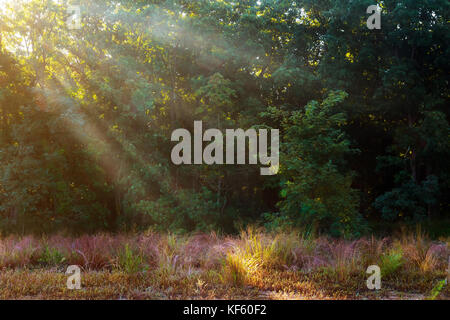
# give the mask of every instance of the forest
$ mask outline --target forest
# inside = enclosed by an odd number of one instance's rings
[[[363,242],[373,249],[381,238],[402,234],[404,240],[413,237],[422,251],[421,258],[407,257],[408,239],[401,243],[403,262],[397,259],[399,247],[390,242],[387,256],[405,267],[410,263],[422,272],[435,271],[442,277],[450,250],[450,202],[450,134],[449,117],[450,3],[446,0],[106,0],[0,0],[0,240],[0,267],[58,264],[72,260],[88,268],[106,268],[110,262],[93,263],[81,248],[84,242],[106,240],[104,245],[128,243],[113,259],[126,270],[139,268],[151,254],[142,253],[141,235],[154,234],[158,255],[169,252],[168,265],[173,267],[173,257],[182,255],[180,242],[206,237],[206,243],[238,237],[245,254],[260,258],[258,266],[298,266],[297,241],[316,238],[330,248],[336,243]],[[202,121],[203,130],[215,128],[224,133],[231,129],[279,131],[279,163],[274,174],[261,175],[263,165],[246,162],[233,164],[174,164],[170,155],[177,142],[170,138],[175,130],[183,128],[193,135],[196,121]],[[234,264],[240,257],[227,255],[224,277],[231,272],[232,284],[256,281],[242,275],[254,266]],[[272,263],[250,243],[272,243],[281,262]],[[380,9],[380,28],[368,28],[368,7],[375,4]],[[39,257],[11,254],[22,241],[39,252]],[[433,245],[441,246],[439,259],[426,251]],[[73,256],[74,246],[84,253],[84,260]],[[313,255],[329,256],[318,248]],[[350,274],[358,263],[352,260]]]

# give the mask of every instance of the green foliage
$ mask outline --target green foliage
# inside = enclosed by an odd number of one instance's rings
[[[161,230],[186,231],[207,231],[219,228],[219,209],[212,193],[205,188],[202,193],[194,193],[186,190],[182,190],[175,195],[169,194],[165,196],[161,196],[157,201],[142,201],[137,205],[137,209],[143,213],[146,219],[151,221]]]
[[[360,219],[357,210],[358,204],[357,193],[351,188],[352,174],[345,166],[345,156],[356,152],[357,150],[351,148],[350,143],[341,128],[346,121],[344,113],[337,113],[333,111],[334,107],[345,99],[347,95],[343,92],[331,92],[322,103],[314,101],[307,104],[304,111],[296,111],[283,115],[283,124],[285,132],[281,149],[281,172],[282,176],[281,187],[281,200],[279,204],[281,217],[277,218],[276,223],[287,216],[296,226],[317,226],[320,230],[327,231],[336,236],[342,235],[349,236],[361,231]]]
[[[61,252],[56,248],[52,248],[47,245],[45,245],[41,253],[39,258],[39,262],[45,265],[53,266],[55,265],[59,265],[65,261],[66,259],[63,253]]]
[[[377,198],[374,204],[381,212],[384,219],[393,220],[406,216],[411,218],[415,221],[423,220],[426,215],[426,206],[427,204],[431,205],[436,203],[436,200],[434,196],[438,187],[438,182],[436,176],[428,176],[427,180],[423,181],[421,185],[418,185],[412,181],[405,182],[403,185],[388,192]]]
[[[445,285],[447,284],[446,279],[439,281],[433,288],[431,291],[430,295],[427,299],[431,300],[435,300],[440,294]]]
[[[425,112],[424,118],[417,127],[409,128],[398,128],[396,135],[396,143],[390,147],[392,155],[379,157],[379,171],[392,167],[396,168],[395,182],[398,186],[378,197],[374,203],[375,207],[380,209],[383,218],[390,220],[400,219],[411,219],[415,221],[423,220],[427,215],[431,216],[442,195],[441,192],[447,188],[447,181],[439,181],[446,177],[448,170],[445,165],[438,165],[438,162],[446,163],[445,158],[449,156],[450,145],[447,139],[443,138],[450,133],[450,127],[443,113],[439,111]],[[424,163],[422,169],[416,167],[417,163]]]
[[[129,244],[125,244],[124,248],[119,252],[117,259],[117,268],[129,274],[133,274],[142,271],[144,267],[144,260],[141,254],[130,248]]]
[[[395,273],[403,264],[403,253],[401,249],[402,248],[393,248],[388,252],[380,256],[380,263],[381,275],[384,276],[389,276]]]

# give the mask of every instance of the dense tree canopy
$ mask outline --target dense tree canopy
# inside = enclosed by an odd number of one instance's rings
[[[163,230],[186,231],[215,229],[231,232],[242,223],[263,223],[270,227],[291,227],[310,228],[340,236],[358,235],[370,230],[370,223],[376,221],[414,221],[448,218],[450,185],[449,92],[449,2],[445,0],[355,0],[289,0],[188,0],[84,0],[78,1],[19,0],[0,2],[0,229],[4,232],[91,232],[99,230],[122,231],[152,227]],[[170,159],[172,131],[178,128],[193,130],[194,120],[202,120],[204,128],[280,128],[280,170],[276,176],[261,176],[257,165],[174,165]],[[366,8],[377,2],[381,10],[381,29],[368,30]],[[81,10],[81,25],[79,29],[69,27],[68,5],[78,5]]]

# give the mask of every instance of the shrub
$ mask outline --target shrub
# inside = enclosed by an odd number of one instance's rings
[[[119,252],[116,265],[117,269],[121,270],[129,274],[133,274],[142,271],[144,266],[143,263],[144,260],[141,254],[135,250],[131,249],[128,242],[120,252]]]
[[[380,260],[380,267],[382,276],[388,276],[394,273],[402,266],[403,262],[403,253],[400,247],[389,250],[387,253],[381,255]]]
[[[267,220],[277,226],[285,224],[296,227],[308,225],[318,227],[319,231],[325,231],[334,236],[359,236],[365,228],[366,223],[358,211],[359,200],[356,190],[352,188],[353,172],[349,171],[345,161],[346,157],[359,151],[351,147],[351,143],[343,129],[346,122],[346,113],[338,112],[336,107],[346,99],[348,94],[342,91],[331,91],[322,102],[311,100],[303,109],[282,114],[283,119],[284,141],[280,149],[280,153],[283,159],[283,165],[280,174],[281,183],[280,200],[278,204],[280,212]],[[272,116],[276,114],[275,110],[270,110],[264,116]]]
[[[41,253],[39,260],[39,262],[45,265],[49,265],[51,266],[58,265],[64,262],[66,259],[65,255],[60,251],[56,248],[49,247],[48,245],[44,245],[44,247]]]

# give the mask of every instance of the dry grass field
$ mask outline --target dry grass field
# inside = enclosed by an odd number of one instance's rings
[[[444,281],[448,274],[450,243],[449,238],[432,241],[420,233],[399,235],[394,238],[364,238],[357,240],[340,240],[324,237],[306,237],[296,232],[272,234],[250,228],[236,236],[220,236],[213,233],[184,236],[151,232],[132,235],[114,235],[102,234],[77,237],[52,236],[45,238],[11,236],[0,239],[0,299],[448,299],[450,295],[449,287]],[[369,290],[366,285],[368,266],[375,264],[381,268],[383,287],[379,290]],[[81,269],[81,290],[69,290],[66,285],[68,276],[65,272],[69,265],[78,265]]]

